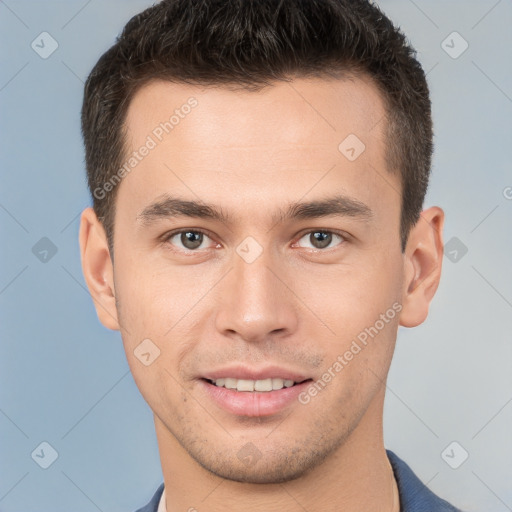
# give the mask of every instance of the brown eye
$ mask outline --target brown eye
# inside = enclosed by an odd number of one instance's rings
[[[322,249],[329,246],[332,240],[332,234],[325,232],[315,232],[310,234],[310,240],[312,244],[315,248]]]
[[[192,251],[196,250],[202,246],[205,241],[209,240],[209,236],[200,231],[196,230],[183,230],[175,232],[167,237],[167,242],[181,250],[187,250]]]
[[[188,231],[186,232],[182,232],[181,235],[180,240],[184,247],[188,249],[196,249],[202,245],[203,239],[203,234],[198,232]]]
[[[298,244],[300,247],[304,247],[312,249],[317,249],[319,250],[329,248],[333,242],[339,242],[335,245],[339,245],[345,240],[342,236],[332,232],[321,230],[313,231],[306,234],[299,240]]]

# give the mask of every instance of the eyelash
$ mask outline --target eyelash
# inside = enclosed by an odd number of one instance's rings
[[[212,234],[202,229],[196,228],[189,228],[187,229],[181,229],[170,232],[165,234],[162,238],[162,243],[166,244],[173,245],[169,243],[172,238],[177,235],[190,232],[204,235],[213,240]],[[193,249],[189,249],[183,248],[185,249],[177,249],[177,252],[194,254],[192,253],[199,253],[202,249],[191,250]]]
[[[311,251],[318,252],[327,252],[336,248],[342,245],[347,242],[349,237],[346,233],[328,229],[317,228],[317,229],[307,231],[301,233],[297,240],[298,241],[293,243],[294,247],[304,236],[313,234],[314,233],[320,233],[333,235],[341,238],[341,242],[331,247],[328,247],[324,249],[312,248],[307,248]]]
[[[303,232],[297,237],[297,241],[293,243],[294,247],[304,236],[319,232],[321,233],[333,235],[340,237],[343,240],[338,244],[332,247],[328,247],[324,249],[313,249],[309,248],[309,250],[316,252],[326,252],[337,247],[342,245],[348,241],[349,237],[346,233],[328,229],[317,228],[316,229]],[[212,234],[200,228],[190,228],[186,229],[181,229],[166,233],[162,238],[162,242],[167,245],[173,237],[177,235],[189,232],[200,234],[204,235],[213,240]],[[205,249],[185,249],[176,250],[179,252],[192,254],[197,253]]]

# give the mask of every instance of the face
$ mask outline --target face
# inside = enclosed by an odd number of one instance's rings
[[[306,474],[340,450],[364,426],[368,435],[380,430],[383,384],[391,361],[409,269],[399,244],[400,187],[399,176],[386,170],[385,110],[378,91],[370,82],[357,78],[346,80],[297,79],[291,84],[279,83],[258,92],[153,82],[137,92],[127,113],[127,156],[138,159],[128,163],[117,193],[111,291],[115,301],[104,324],[121,331],[128,361],[137,385],[154,412],[158,436],[209,471],[226,479],[258,483],[286,481]],[[110,306],[107,300],[98,310],[101,319]]]

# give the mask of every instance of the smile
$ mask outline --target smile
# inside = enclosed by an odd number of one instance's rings
[[[299,394],[307,389],[313,379],[302,380],[298,382],[293,380],[280,378],[250,379],[239,379],[230,377],[213,379],[203,378],[199,380],[201,393],[204,393],[205,398],[210,401],[225,412],[236,416],[259,417],[276,415],[293,406],[297,406]]]
[[[257,380],[230,378],[221,378],[208,381],[218,387],[235,390],[242,392],[267,392],[281,390],[279,389],[292,387],[297,383],[292,380],[280,378],[269,378]]]

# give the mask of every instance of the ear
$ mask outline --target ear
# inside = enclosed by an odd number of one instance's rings
[[[92,208],[87,208],[82,212],[81,219],[79,237],[82,267],[84,277],[95,306],[99,320],[106,327],[113,330],[119,330],[115,294],[113,274],[113,267],[108,246],[107,237],[103,226]]]
[[[400,325],[407,327],[414,327],[424,322],[427,317],[430,303],[438,287],[440,279],[443,255],[443,239],[442,232],[444,224],[444,211],[438,207],[431,207],[421,213],[420,218],[410,232],[405,252],[405,274],[404,287],[402,295],[402,304],[403,308],[400,315]]]

